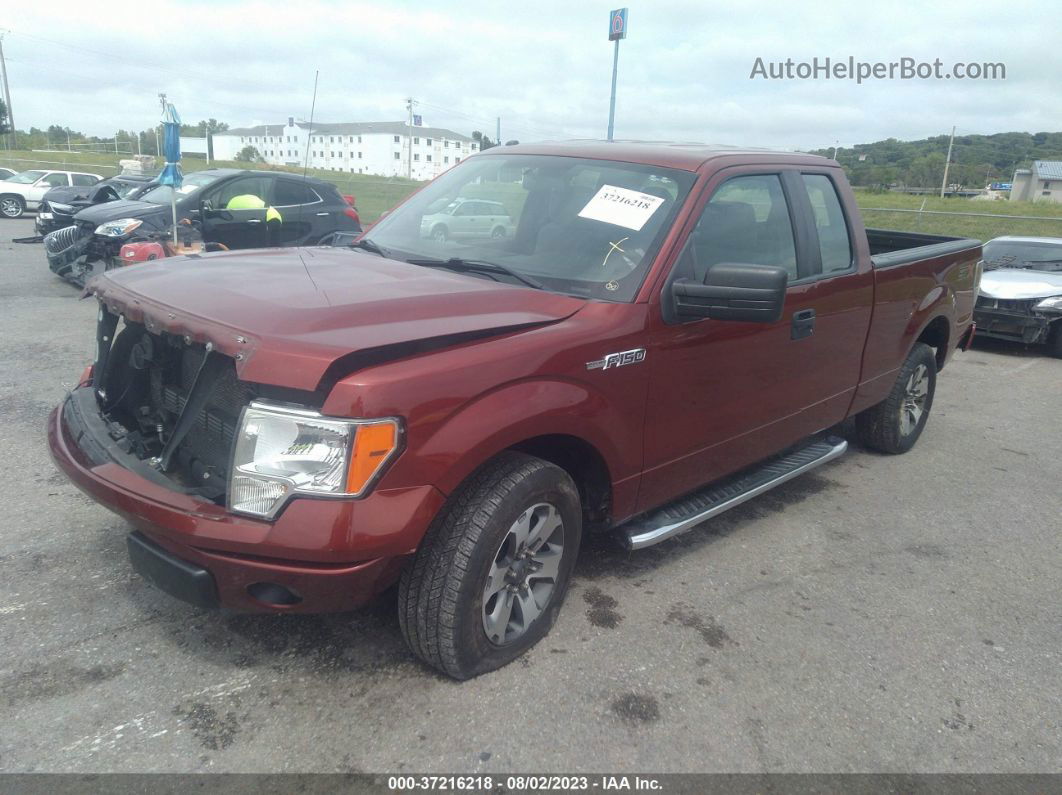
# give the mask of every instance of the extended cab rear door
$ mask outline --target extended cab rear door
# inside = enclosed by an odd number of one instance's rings
[[[848,187],[828,169],[741,166],[720,171],[705,186],[663,289],[658,293],[659,311],[654,311],[648,362],[652,368],[645,435],[645,468],[639,500],[640,509],[648,509],[770,455],[844,419],[856,386],[873,302],[873,280],[868,258],[860,257],[845,214],[843,193]],[[790,273],[782,319],[770,324],[713,320],[680,321],[670,309],[670,283],[677,278],[703,279],[708,268],[726,262],[781,266]]]

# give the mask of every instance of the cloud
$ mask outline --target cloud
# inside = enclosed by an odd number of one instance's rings
[[[157,92],[165,91],[187,121],[213,117],[238,125],[309,117],[315,69],[320,71],[315,117],[322,121],[391,120],[405,117],[405,96],[415,97],[426,124],[493,133],[495,118],[501,116],[503,138],[603,137],[607,120],[612,50],[606,38],[608,4],[460,2],[405,3],[275,2],[109,2],[105,14],[82,2],[60,0],[22,7],[5,41],[16,120],[21,128],[57,123],[104,136],[119,128],[148,128],[158,120]],[[812,2],[775,7],[729,2],[656,2],[631,5],[629,38],[621,44],[616,137],[705,141],[798,148],[943,134],[954,124],[963,132],[1062,130],[1062,105],[1056,99],[1062,57],[1050,24],[1056,9],[1046,2],[1015,2],[978,9],[967,2]],[[910,81],[766,80],[749,78],[755,60],[828,58],[886,62],[909,56],[921,61],[1005,62],[1006,81]]]

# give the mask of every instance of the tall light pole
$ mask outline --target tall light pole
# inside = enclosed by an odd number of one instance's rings
[[[944,171],[940,193],[940,198],[943,199],[944,197],[947,184],[947,179],[956,128],[957,127],[953,126],[946,157],[946,161]]]
[[[17,148],[17,135],[13,118],[13,113],[7,74],[6,67],[6,63],[3,51],[3,42],[4,32],[0,32],[0,76],[7,113],[7,120],[10,127],[10,132],[9,136],[11,149]]]
[[[408,124],[407,137],[408,141],[407,162],[407,178],[411,180],[412,172],[413,136],[413,107],[414,101],[412,97],[407,97]]]
[[[622,8],[610,12],[609,34],[609,40],[614,42],[614,54],[611,87],[609,115],[607,134],[607,141],[613,141],[618,66],[619,46],[620,40],[627,37],[627,22],[628,8]]]

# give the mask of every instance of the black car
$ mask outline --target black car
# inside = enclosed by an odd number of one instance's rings
[[[37,234],[42,236],[73,224],[73,216],[82,209],[89,206],[124,199],[137,199],[157,184],[152,176],[119,175],[101,181],[91,186],[61,186],[50,189],[43,197],[36,216],[35,227]]]
[[[213,169],[187,174],[177,192],[176,210],[178,222],[189,222],[197,227],[204,242],[216,248],[236,249],[312,245],[331,240],[337,232],[361,232],[357,213],[333,184],[319,179],[281,172]],[[122,245],[133,241],[159,239],[172,229],[171,187],[159,185],[133,200],[125,199],[85,208],[74,216],[74,226],[46,235],[45,244],[50,270],[78,285],[95,272],[115,265]]]

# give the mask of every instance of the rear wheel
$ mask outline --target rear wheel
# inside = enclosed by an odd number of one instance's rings
[[[506,232],[504,227],[498,226],[493,229],[490,236],[494,239],[500,239],[506,237]]]
[[[448,231],[446,227],[442,225],[439,225],[432,229],[431,236],[432,239],[438,242],[445,242],[448,238]]]
[[[856,415],[856,426],[861,442],[867,447],[888,454],[903,454],[913,447],[925,427],[934,398],[937,367],[933,349],[922,343],[916,343],[901,368],[890,394],[884,401]]]
[[[19,218],[24,214],[26,207],[24,199],[17,195],[5,195],[0,198],[0,215],[6,218],[15,219]]]
[[[467,679],[498,668],[517,658],[547,634],[555,620],[569,584],[581,536],[581,510],[578,492],[569,475],[557,466],[528,455],[512,452],[500,456],[477,471],[454,495],[434,523],[401,578],[399,592],[399,619],[405,638],[417,657],[457,679]]]

